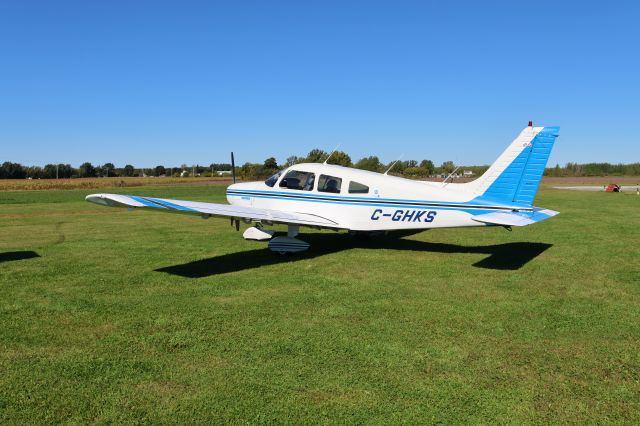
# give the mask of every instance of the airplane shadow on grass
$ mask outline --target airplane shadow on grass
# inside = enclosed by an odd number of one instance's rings
[[[0,263],[11,261],[21,260],[35,258],[40,257],[40,255],[33,251],[15,251],[9,252],[0,253]]]
[[[265,243],[258,249],[227,254],[177,265],[160,268],[155,271],[191,278],[199,278],[284,263],[293,263],[300,260],[310,259],[324,255],[356,248],[459,254],[474,253],[487,254],[487,257],[473,264],[474,267],[501,270],[517,270],[552,246],[551,244],[540,243],[515,242],[483,246],[470,246],[441,243],[434,243],[397,238],[390,236],[381,236],[363,240],[342,234],[315,233],[301,235],[302,239],[312,245],[309,251],[283,256],[268,250]]]

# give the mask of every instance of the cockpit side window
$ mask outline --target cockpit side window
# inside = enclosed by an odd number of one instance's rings
[[[320,175],[318,182],[318,192],[340,193],[342,180],[341,178],[332,176],[324,175]]]
[[[363,184],[354,181],[350,181],[349,183],[349,187],[348,192],[351,193],[361,194],[365,194],[369,192],[369,187]]]
[[[267,179],[265,180],[265,184],[270,187],[274,187],[274,186],[279,178],[282,174],[282,171],[279,171],[279,172],[273,175]]]
[[[284,177],[280,182],[279,186],[289,189],[312,191],[315,179],[315,174],[309,172],[290,170]]]

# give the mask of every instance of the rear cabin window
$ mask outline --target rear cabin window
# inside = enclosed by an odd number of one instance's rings
[[[341,178],[332,176],[324,175],[320,175],[318,182],[318,192],[340,193],[342,180]]]
[[[369,187],[363,184],[354,181],[350,181],[349,186],[348,192],[351,193],[361,194],[365,194],[369,192]]]
[[[313,173],[301,171],[291,170],[285,176],[280,182],[279,186],[284,187],[288,189],[300,190],[304,190],[309,191],[313,189],[315,178],[315,174]]]

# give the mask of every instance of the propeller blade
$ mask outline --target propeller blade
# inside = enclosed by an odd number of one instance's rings
[[[235,166],[234,155],[232,151],[231,154],[231,159],[232,177],[234,185],[236,183]]]

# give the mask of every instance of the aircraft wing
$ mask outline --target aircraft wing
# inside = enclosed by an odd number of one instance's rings
[[[534,207],[532,212],[496,212],[478,215],[472,217],[473,220],[491,225],[510,226],[526,226],[549,218],[559,214],[559,212],[542,208]]]
[[[237,206],[231,205],[166,199],[118,194],[92,194],[85,197],[86,201],[105,206],[116,207],[123,207],[131,209],[151,209],[164,212],[190,214],[206,218],[213,216],[228,217],[238,219],[256,220],[276,223],[326,227],[333,228],[341,228],[337,222],[320,216],[306,213],[285,212],[276,210]]]

